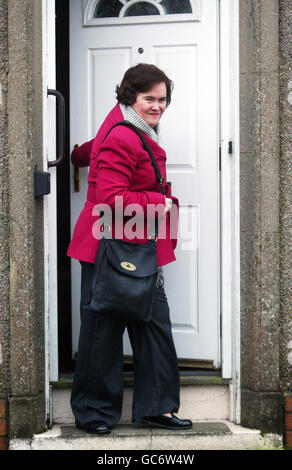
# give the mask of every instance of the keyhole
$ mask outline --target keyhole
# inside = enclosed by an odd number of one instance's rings
[[[145,51],[144,50],[141,46],[138,50],[139,54],[141,54]]]

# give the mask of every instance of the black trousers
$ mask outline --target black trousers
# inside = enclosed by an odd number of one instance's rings
[[[123,393],[123,332],[127,328],[133,352],[134,364],[134,383],[132,409],[132,420],[145,416],[155,416],[169,412],[177,412],[179,408],[179,392],[180,386],[178,365],[176,352],[172,336],[168,302],[163,287],[155,288],[155,302],[152,318],[150,322],[121,321],[83,309],[84,304],[89,300],[89,287],[93,271],[93,263],[80,262],[82,266],[81,285],[81,324],[77,360],[71,396],[71,405],[75,420],[82,425],[94,421],[103,421],[111,427],[115,425],[121,418]]]

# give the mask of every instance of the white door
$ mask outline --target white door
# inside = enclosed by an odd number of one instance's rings
[[[115,103],[115,88],[128,68],[139,62],[152,63],[164,70],[174,83],[172,102],[161,121],[161,145],[166,150],[168,158],[167,164],[168,180],[172,182],[172,193],[180,199],[180,238],[176,252],[177,261],[164,267],[166,290],[170,307],[174,339],[178,357],[182,358],[213,361],[215,367],[220,366],[220,294],[219,183],[218,138],[219,128],[218,91],[219,87],[218,58],[218,0],[197,1],[185,0],[173,2],[165,0],[150,1],[124,0],[116,1],[70,0],[70,30],[71,150],[75,143],[82,143],[94,137],[101,123]],[[80,270],[79,263],[72,260],[73,354],[77,351],[79,327]],[[82,169],[82,187],[80,192],[75,192],[72,181],[72,230],[85,201],[87,169]],[[127,332],[124,341],[124,354],[132,354]]]

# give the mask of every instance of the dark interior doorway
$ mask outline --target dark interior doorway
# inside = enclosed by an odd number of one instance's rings
[[[71,318],[71,266],[70,259],[66,255],[71,236],[70,229],[70,123],[69,119],[70,113],[69,62],[69,0],[55,0],[56,16],[56,88],[63,94],[65,101],[65,123],[66,131],[65,148],[66,158],[64,164],[57,168],[57,235],[58,257],[58,334],[59,368],[60,374],[73,372],[76,363],[72,359]]]

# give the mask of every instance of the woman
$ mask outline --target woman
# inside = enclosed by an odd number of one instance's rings
[[[163,72],[153,65],[139,64],[126,72],[121,84],[116,90],[118,103],[107,116],[94,139],[74,149],[71,159],[74,165],[89,167],[87,200],[77,222],[67,254],[81,262],[82,269],[81,286],[81,323],[77,361],[71,396],[71,404],[77,427],[96,434],[108,433],[121,417],[123,390],[123,333],[127,326],[134,357],[134,383],[132,413],[132,422],[172,429],[188,429],[192,427],[191,420],[182,420],[173,414],[179,410],[179,373],[176,353],[172,336],[168,304],[165,292],[162,266],[175,260],[174,250],[178,241],[170,235],[170,213],[173,203],[178,207],[178,200],[170,194],[170,185],[164,183],[165,196],[161,193],[149,155],[144,149],[141,140],[132,129],[118,125],[104,138],[113,125],[122,120],[128,120],[141,130],[154,155],[162,175],[166,182],[166,154],[158,144],[157,126],[171,99],[171,82]],[[159,270],[155,292],[155,302],[150,322],[120,321],[84,309],[89,300],[89,289],[100,238],[96,234],[96,227],[100,226],[99,217],[94,210],[97,204],[106,204],[115,211],[121,202],[124,208],[133,203],[144,219],[149,204],[154,204],[158,209],[159,220],[165,222],[164,236],[157,238],[157,255]],[[119,238],[145,243],[148,237],[147,225],[142,237],[133,237],[123,232]],[[113,219],[111,226],[112,235],[116,236],[117,225]],[[123,228],[127,218],[122,221]]]

